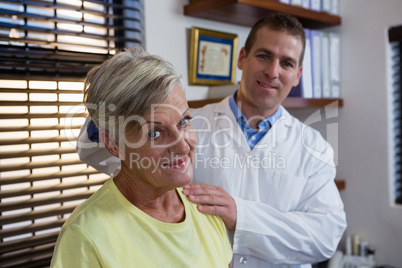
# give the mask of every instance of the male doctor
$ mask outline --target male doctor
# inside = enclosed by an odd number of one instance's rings
[[[231,233],[234,253],[232,267],[268,268],[273,267],[311,267],[311,264],[329,259],[334,253],[346,227],[345,215],[342,202],[334,180],[336,171],[333,159],[333,150],[317,131],[305,125],[291,115],[281,105],[293,86],[297,85],[301,76],[305,42],[304,29],[294,16],[283,14],[271,14],[254,25],[239,55],[237,66],[242,72],[242,79],[237,92],[216,104],[211,104],[199,109],[193,110],[193,126],[197,133],[198,143],[194,165],[194,183],[185,187],[183,192],[192,202],[197,203],[199,211],[221,216]],[[77,147],[81,159],[101,171],[113,175],[118,171],[119,163],[104,152]],[[92,135],[88,120],[80,133],[80,141],[85,143]]]

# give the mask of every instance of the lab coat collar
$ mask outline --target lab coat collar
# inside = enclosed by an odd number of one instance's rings
[[[278,121],[274,124],[270,130],[261,140],[262,143],[266,139],[273,139],[272,135],[277,135],[274,138],[275,142],[283,142],[288,136],[291,125],[295,123],[294,118],[283,106],[282,109],[282,115]],[[236,141],[241,141],[242,147],[246,148],[250,151],[249,147],[241,130],[237,123],[229,104],[229,100],[230,96],[225,98],[214,106],[214,118],[219,117],[226,116],[230,118],[236,125],[233,129],[237,130],[230,134],[232,139]],[[221,124],[217,121],[216,127],[221,129],[225,128],[225,124]],[[244,137],[239,137],[238,135],[242,135]]]

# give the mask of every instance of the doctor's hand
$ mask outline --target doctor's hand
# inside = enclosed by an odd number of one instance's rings
[[[225,191],[221,187],[213,186],[205,184],[192,184],[184,186],[183,194],[186,195],[191,202],[199,204],[198,206],[198,210],[203,213],[212,214],[218,216],[222,218],[226,226],[230,230],[235,230],[237,218],[237,214],[236,205],[234,199]]]

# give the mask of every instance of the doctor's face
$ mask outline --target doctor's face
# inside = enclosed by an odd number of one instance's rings
[[[257,31],[255,42],[247,55],[244,48],[241,49],[238,61],[238,67],[242,72],[242,78],[237,97],[237,101],[243,112],[247,117],[247,114],[260,115],[267,117],[274,113],[282,102],[287,96],[292,88],[298,84],[302,70],[301,62],[299,62],[302,49],[302,41],[297,37],[290,35],[285,32],[271,30],[269,27],[262,27]]]
[[[135,178],[154,189],[165,191],[186,185],[191,182],[193,175],[193,167],[194,151],[197,140],[191,122],[191,116],[187,102],[183,92],[180,88],[176,86],[162,104],[158,105],[153,108],[151,112],[145,115],[139,131],[136,129],[127,133],[126,136],[125,156],[124,165],[128,168]],[[129,146],[131,144],[139,145],[141,146]]]

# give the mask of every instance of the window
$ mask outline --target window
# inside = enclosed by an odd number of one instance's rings
[[[108,177],[98,172],[80,161],[75,149],[75,140],[85,119],[86,112],[82,103],[83,81],[88,70],[108,58],[121,48],[143,46],[143,0],[20,0],[0,2],[0,228],[0,267],[45,267],[49,265],[59,230],[75,207],[98,189]]]
[[[392,112],[394,151],[394,189],[395,203],[402,204],[402,67],[402,26],[394,27],[389,30],[389,39],[391,47],[392,92]]]

